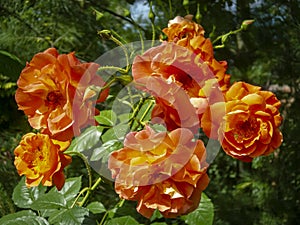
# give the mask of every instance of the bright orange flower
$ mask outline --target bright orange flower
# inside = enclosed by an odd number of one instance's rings
[[[172,43],[165,43],[157,47],[151,48],[142,55],[136,57],[133,63],[132,71],[135,82],[144,90],[151,93],[156,99],[156,104],[152,113],[152,117],[161,118],[167,126],[168,131],[181,127],[192,127],[199,124],[199,119],[195,120],[194,117],[190,117],[191,113],[197,111],[200,119],[203,112],[208,105],[223,98],[223,91],[226,90],[224,80],[218,78],[218,74],[224,72],[223,67],[218,67],[218,61],[212,60],[216,75],[212,71],[209,65],[191,51],[185,48]],[[180,88],[185,91],[190,101],[185,100],[180,93],[180,98],[177,92]],[[181,126],[187,117],[191,123],[185,123],[185,126]],[[181,105],[175,108],[174,102],[176,102]],[[192,103],[195,108],[191,107],[191,101]],[[224,89],[218,85],[222,84]],[[196,99],[198,104],[194,105]],[[153,85],[159,82],[159,85]]]
[[[280,102],[272,92],[266,91],[261,91],[260,87],[248,84],[244,82],[235,82],[225,95],[225,102],[220,102],[211,106],[216,114],[225,110],[225,116],[213,115],[219,119],[212,123],[211,120],[211,115],[208,109],[204,114],[201,123],[204,131],[210,138],[218,138],[221,143],[224,150],[228,155],[241,160],[249,162],[255,157],[263,155],[268,155],[281,145],[282,141],[282,135],[279,129],[282,118],[279,111]]]
[[[163,132],[157,133],[147,126],[146,129],[139,132],[134,132],[130,133],[126,136],[123,148],[112,153],[109,159],[109,168],[112,172],[112,177],[115,178],[115,189],[121,198],[129,200],[138,201],[137,211],[149,219],[157,208],[165,217],[174,217],[188,213],[197,208],[200,200],[201,193],[208,185],[209,179],[206,173],[207,167],[205,149],[202,141],[192,142],[193,134],[188,129],[180,128],[169,133]]]
[[[189,46],[190,44],[190,40],[198,36],[204,36],[205,31],[204,30],[202,26],[192,21],[192,19],[188,16],[185,17],[185,18],[178,16],[174,18],[175,19],[169,21],[168,28],[164,28],[162,31],[167,35],[168,39],[169,42],[173,42],[179,45],[184,46]]]
[[[230,84],[230,75],[226,74],[227,66],[226,61],[218,61],[214,59],[213,45],[209,39],[204,37],[204,30],[202,26],[192,21],[192,17],[188,16],[184,18],[178,16],[169,22],[168,28],[164,28],[162,31],[168,36],[167,42],[177,43],[175,44],[186,48],[201,58],[209,67],[217,79],[219,83],[220,89],[224,92],[227,90]]]
[[[82,63],[75,57],[74,53],[64,54],[59,55],[56,49],[50,48],[45,51],[34,56],[30,63],[28,63],[21,73],[17,83],[18,87],[15,98],[20,110],[23,110],[26,115],[31,126],[36,129],[41,129],[41,132],[49,134],[50,136],[59,140],[68,140],[80,133],[80,129],[94,123],[94,117],[95,111],[94,106],[97,97],[97,93],[91,89],[87,88],[89,85],[103,86],[104,82],[101,77],[96,75],[99,65],[94,63]],[[104,101],[108,93],[108,89],[99,95],[99,101]]]
[[[175,83],[169,82],[162,78],[153,76],[154,77],[148,77],[138,80],[143,84],[142,88],[146,90],[153,96],[155,97],[156,103],[152,111],[151,119],[153,123],[164,124],[168,130],[173,130],[180,127],[184,128],[188,128],[197,131],[199,128],[199,119],[197,114],[197,110],[193,106],[190,101],[190,99],[186,92]]]
[[[206,80],[214,78],[214,75],[206,63],[203,62],[203,60],[191,51],[184,47],[179,46],[173,43],[166,43],[166,42],[158,46],[151,48],[142,55],[139,55],[134,59],[132,67],[132,73],[134,80],[138,83],[142,83],[144,78],[150,77],[150,76],[162,78],[166,80],[170,83],[175,83],[186,91],[190,97],[194,97],[198,96],[199,91]]]
[[[14,163],[20,176],[25,174],[26,178],[26,186],[31,187],[38,186],[40,183],[45,186],[51,186],[54,184],[59,191],[63,187],[65,180],[63,170],[67,165],[71,163],[71,157],[62,153],[70,145],[69,141],[64,142],[51,139],[48,135],[42,134],[28,133],[23,136],[19,144],[14,151],[15,157]]]

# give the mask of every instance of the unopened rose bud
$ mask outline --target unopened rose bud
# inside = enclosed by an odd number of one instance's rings
[[[245,20],[242,22],[241,29],[246,30],[248,26],[254,22],[256,20]]]
[[[184,0],[183,3],[184,8],[185,7],[189,5],[189,0]]]
[[[149,12],[148,17],[152,23],[154,23],[155,15],[152,9],[152,2],[150,2],[150,8]]]
[[[98,34],[99,34],[101,38],[109,40],[111,37],[111,31],[107,30],[101,30],[103,31],[99,31]]]

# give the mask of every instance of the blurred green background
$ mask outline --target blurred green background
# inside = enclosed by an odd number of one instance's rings
[[[225,47],[215,51],[216,60],[227,60],[229,68],[228,73],[232,74],[232,80],[242,80],[262,87],[275,93],[282,103],[281,112],[284,118],[282,125],[284,141],[281,147],[269,156],[257,158],[251,163],[243,163],[228,157],[221,150],[209,170],[210,184],[205,193],[211,198],[215,208],[214,224],[223,225],[257,224],[278,225],[292,225],[299,224],[300,216],[300,153],[299,149],[300,141],[300,93],[300,2],[296,0],[280,0],[276,1],[264,0],[218,0],[172,1],[152,0],[152,7],[155,17],[157,39],[162,29],[167,26],[168,20],[180,15],[193,14],[206,31],[205,35],[213,40],[220,35],[239,28],[243,20],[254,19],[255,21],[247,30],[232,36],[227,41]],[[34,54],[52,46],[57,48],[61,54],[75,51],[79,58],[86,61],[94,61],[103,53],[115,47],[115,44],[98,36],[97,31],[104,29],[113,30],[129,42],[139,40],[138,26],[144,39],[152,39],[151,24],[148,15],[150,2],[141,0],[55,0],[14,0],[8,1],[0,0],[0,169],[0,217],[18,210],[11,200],[12,191],[20,179],[13,165],[13,150],[17,146],[21,136],[31,130],[22,112],[18,111],[14,98],[17,80],[21,70]],[[70,169],[70,174],[77,174],[81,168]]]

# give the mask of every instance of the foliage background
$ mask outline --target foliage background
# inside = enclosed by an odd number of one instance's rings
[[[196,20],[201,23],[206,31],[206,36],[213,40],[218,36],[239,27],[244,19],[255,19],[255,23],[248,27],[248,31],[229,37],[224,48],[216,49],[215,55],[218,60],[226,60],[229,65],[229,72],[234,80],[243,80],[274,92],[282,102],[281,112],[284,118],[282,129],[284,136],[284,143],[273,155],[256,159],[251,163],[243,163],[232,159],[220,151],[208,172],[212,182],[205,192],[211,199],[214,204],[215,215],[214,224],[226,225],[245,224],[291,225],[298,224],[300,212],[300,154],[298,150],[300,129],[300,93],[300,4],[298,0],[258,0],[219,0],[169,1],[171,5],[166,1],[152,0],[157,33],[176,15],[197,14]],[[143,36],[147,39],[151,39],[151,24],[148,18],[149,2],[134,0],[121,1],[109,0],[58,0],[54,1],[48,0],[16,0],[8,1],[0,0],[0,152],[0,217],[18,210],[11,200],[12,191],[20,179],[13,165],[13,151],[23,134],[30,130],[22,113],[18,111],[14,99],[15,83],[21,70],[34,54],[51,46],[55,47],[63,54],[74,50],[79,58],[86,61],[93,61],[106,51],[116,47],[113,43],[99,37],[96,32],[103,29],[114,30],[129,42],[140,39],[136,27],[140,27]],[[107,206],[118,201],[112,187],[99,187],[92,198],[99,199]],[[67,172],[68,177],[81,175],[84,168],[71,166]],[[126,203],[129,209],[135,210],[131,203]],[[103,196],[102,190],[112,190]],[[81,165],[75,162],[71,165]]]

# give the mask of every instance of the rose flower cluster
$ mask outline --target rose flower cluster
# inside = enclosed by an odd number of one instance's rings
[[[230,75],[226,73],[227,62],[215,60],[212,42],[204,36],[204,29],[189,17],[183,18],[179,16],[169,22],[168,27],[161,31],[168,37],[158,45],[151,48],[134,58],[132,65],[132,75],[134,84],[137,89],[145,92],[152,96],[155,103],[151,113],[151,121],[140,130],[133,130],[126,135],[123,147],[111,153],[107,163],[115,183],[115,191],[123,199],[137,201],[137,212],[150,219],[156,209],[165,217],[175,217],[189,213],[197,208],[201,199],[201,193],[209,185],[207,156],[210,152],[199,138],[199,132],[203,132],[208,138],[218,140],[225,153],[234,158],[250,163],[253,158],[271,153],[282,144],[282,135],[279,129],[282,118],[279,111],[280,102],[272,92],[264,91],[259,87],[243,82],[230,83]],[[71,161],[71,157],[64,154],[74,136],[80,135],[82,129],[95,124],[94,115],[99,113],[95,107],[96,102],[104,102],[108,95],[108,89],[102,90],[100,94],[89,86],[103,87],[105,83],[97,73],[99,65],[94,63],[82,63],[75,57],[74,53],[60,54],[52,47],[43,52],[36,54],[23,70],[18,81],[18,88],[15,96],[19,109],[24,111],[31,126],[40,132],[25,134],[15,150],[15,165],[20,175],[25,175],[28,188],[41,184],[47,186],[55,185],[60,190],[64,184],[63,170]],[[167,131],[157,131],[148,124],[162,124]]]
[[[81,129],[94,124],[94,115],[98,113],[94,106],[96,101],[104,101],[108,94],[108,90],[102,91],[98,99],[98,93],[86,87],[92,85],[103,86],[104,82],[101,77],[96,74],[99,65],[94,63],[82,63],[75,57],[74,53],[64,54],[59,54],[55,48],[50,48],[45,51],[35,55],[22,71],[17,83],[18,87],[15,97],[19,109],[24,111],[32,128],[39,130],[40,133],[29,133],[24,136],[15,150],[15,165],[19,174],[26,176],[26,185],[30,187],[39,185],[41,183],[46,186],[54,185],[61,190],[65,180],[63,172],[64,167],[71,163],[71,157],[62,153],[70,144],[71,139],[76,135],[80,134]]]
[[[137,201],[137,211],[145,217],[150,218],[155,210],[159,210],[164,217],[174,217],[189,213],[197,207],[200,201],[201,193],[208,185],[209,179],[206,173],[208,166],[206,159],[206,150],[201,140],[197,140],[197,135],[200,129],[210,138],[218,140],[226,153],[234,158],[249,162],[255,157],[269,154],[279,147],[282,141],[282,136],[279,130],[281,119],[279,111],[280,102],[273,93],[243,82],[237,82],[230,86],[230,75],[226,74],[227,66],[226,61],[217,61],[214,57],[212,42],[204,36],[204,29],[198,24],[192,21],[190,17],[177,17],[169,22],[168,27],[162,30],[167,37],[159,46],[152,47],[141,55],[136,56],[132,65],[132,75],[137,88],[149,93],[155,98],[155,105],[152,111],[151,122],[165,125],[167,132],[156,132],[147,126],[141,131],[129,133],[125,138],[124,147],[112,153],[109,160],[109,168],[115,181],[115,190],[122,199]]]

